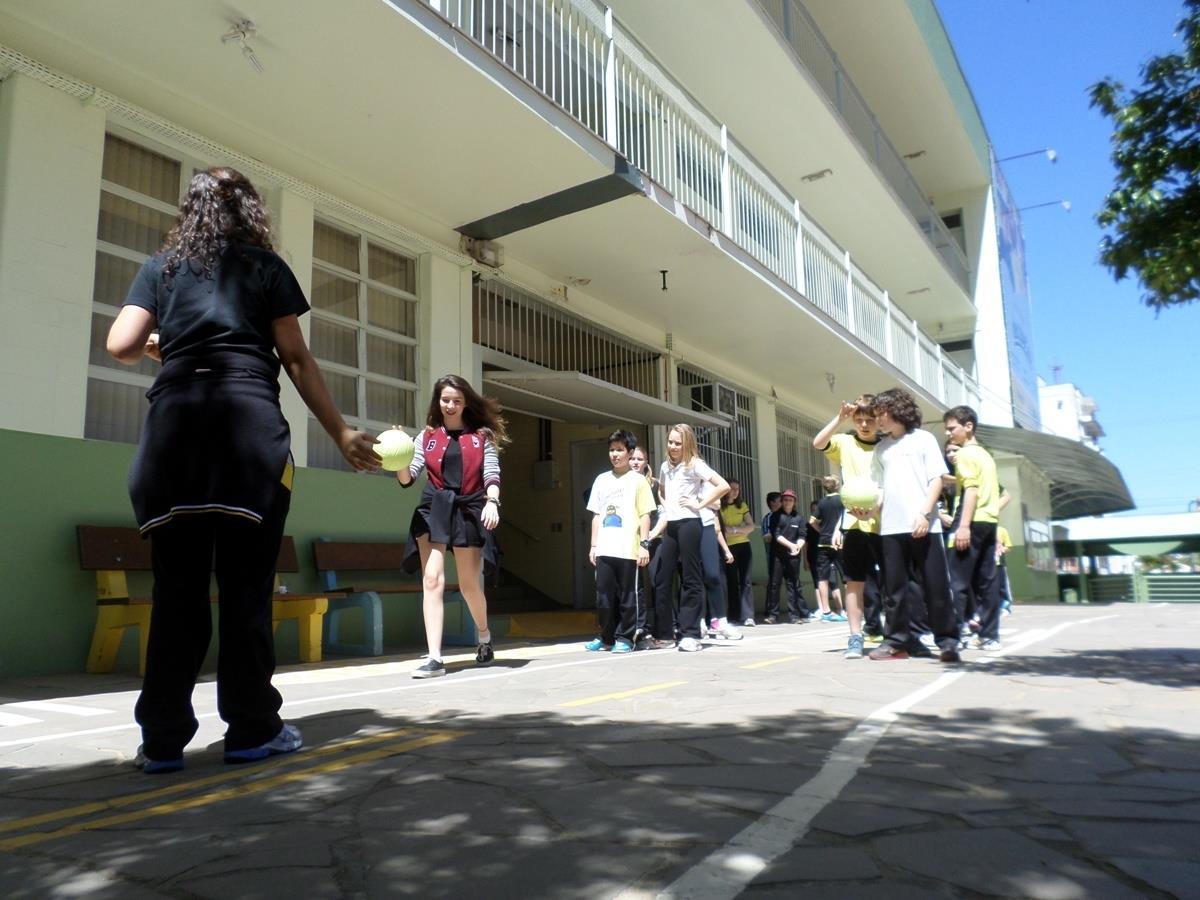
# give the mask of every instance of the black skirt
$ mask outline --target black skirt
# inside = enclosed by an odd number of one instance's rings
[[[499,550],[493,532],[485,528],[482,522],[482,511],[487,498],[483,491],[465,495],[449,490],[440,490],[427,482],[422,492],[420,503],[413,513],[410,524],[404,564],[404,570],[410,573],[418,573],[420,566],[416,538],[427,534],[431,543],[455,547],[477,547],[482,548],[485,575],[499,570]]]

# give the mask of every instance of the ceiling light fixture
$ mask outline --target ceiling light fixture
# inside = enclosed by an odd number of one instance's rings
[[[834,173],[831,168],[825,168],[820,170],[801,176],[801,180],[805,182],[814,182]]]
[[[257,37],[257,29],[254,23],[248,19],[241,19],[233,23],[230,31],[221,36],[222,43],[236,42],[240,45],[243,56],[256,73],[261,74],[265,71],[263,65],[257,57],[253,48],[249,45],[248,40]]]
[[[914,160],[925,155],[926,155],[926,150],[923,149],[908,153],[902,155],[905,160]]]

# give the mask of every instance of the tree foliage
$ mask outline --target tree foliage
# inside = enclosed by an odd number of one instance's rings
[[[1185,17],[1177,27],[1184,44],[1178,52],[1152,58],[1140,69],[1141,86],[1131,91],[1109,77],[1090,87],[1090,104],[1114,122],[1112,158],[1117,170],[1115,184],[1095,219],[1105,231],[1099,258],[1119,282],[1133,272],[1142,284],[1144,303],[1156,310],[1200,300],[1200,0],[1185,0]]]

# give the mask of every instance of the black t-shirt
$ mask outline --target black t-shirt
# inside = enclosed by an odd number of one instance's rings
[[[276,253],[252,246],[238,245],[226,248],[220,255],[212,277],[205,277],[197,263],[180,265],[172,279],[163,280],[164,257],[160,254],[145,262],[134,281],[124,304],[141,307],[155,315],[160,335],[159,344],[164,363],[175,357],[204,357],[215,352],[246,352],[278,367],[271,322],[288,315],[302,315],[310,308],[291,269]]]
[[[824,497],[819,501],[816,516],[819,522],[819,545],[832,546],[834,533],[843,516],[844,507],[839,494],[831,494]]]
[[[443,483],[445,489],[456,491],[461,491],[463,474],[462,453],[459,439],[463,433],[462,429],[457,430],[447,430],[450,440],[444,453],[441,467]]]

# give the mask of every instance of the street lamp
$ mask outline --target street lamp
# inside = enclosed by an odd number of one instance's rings
[[[1056,205],[1061,206],[1064,210],[1069,212],[1071,209],[1071,201],[1064,199],[1049,201],[1018,208],[1018,212]]]
[[[1025,152],[998,159],[997,162],[1000,163],[1016,159],[1043,154],[1047,157],[1048,161],[1052,164],[1056,163],[1057,159],[1057,152],[1052,148],[1043,148],[1041,149]]]

